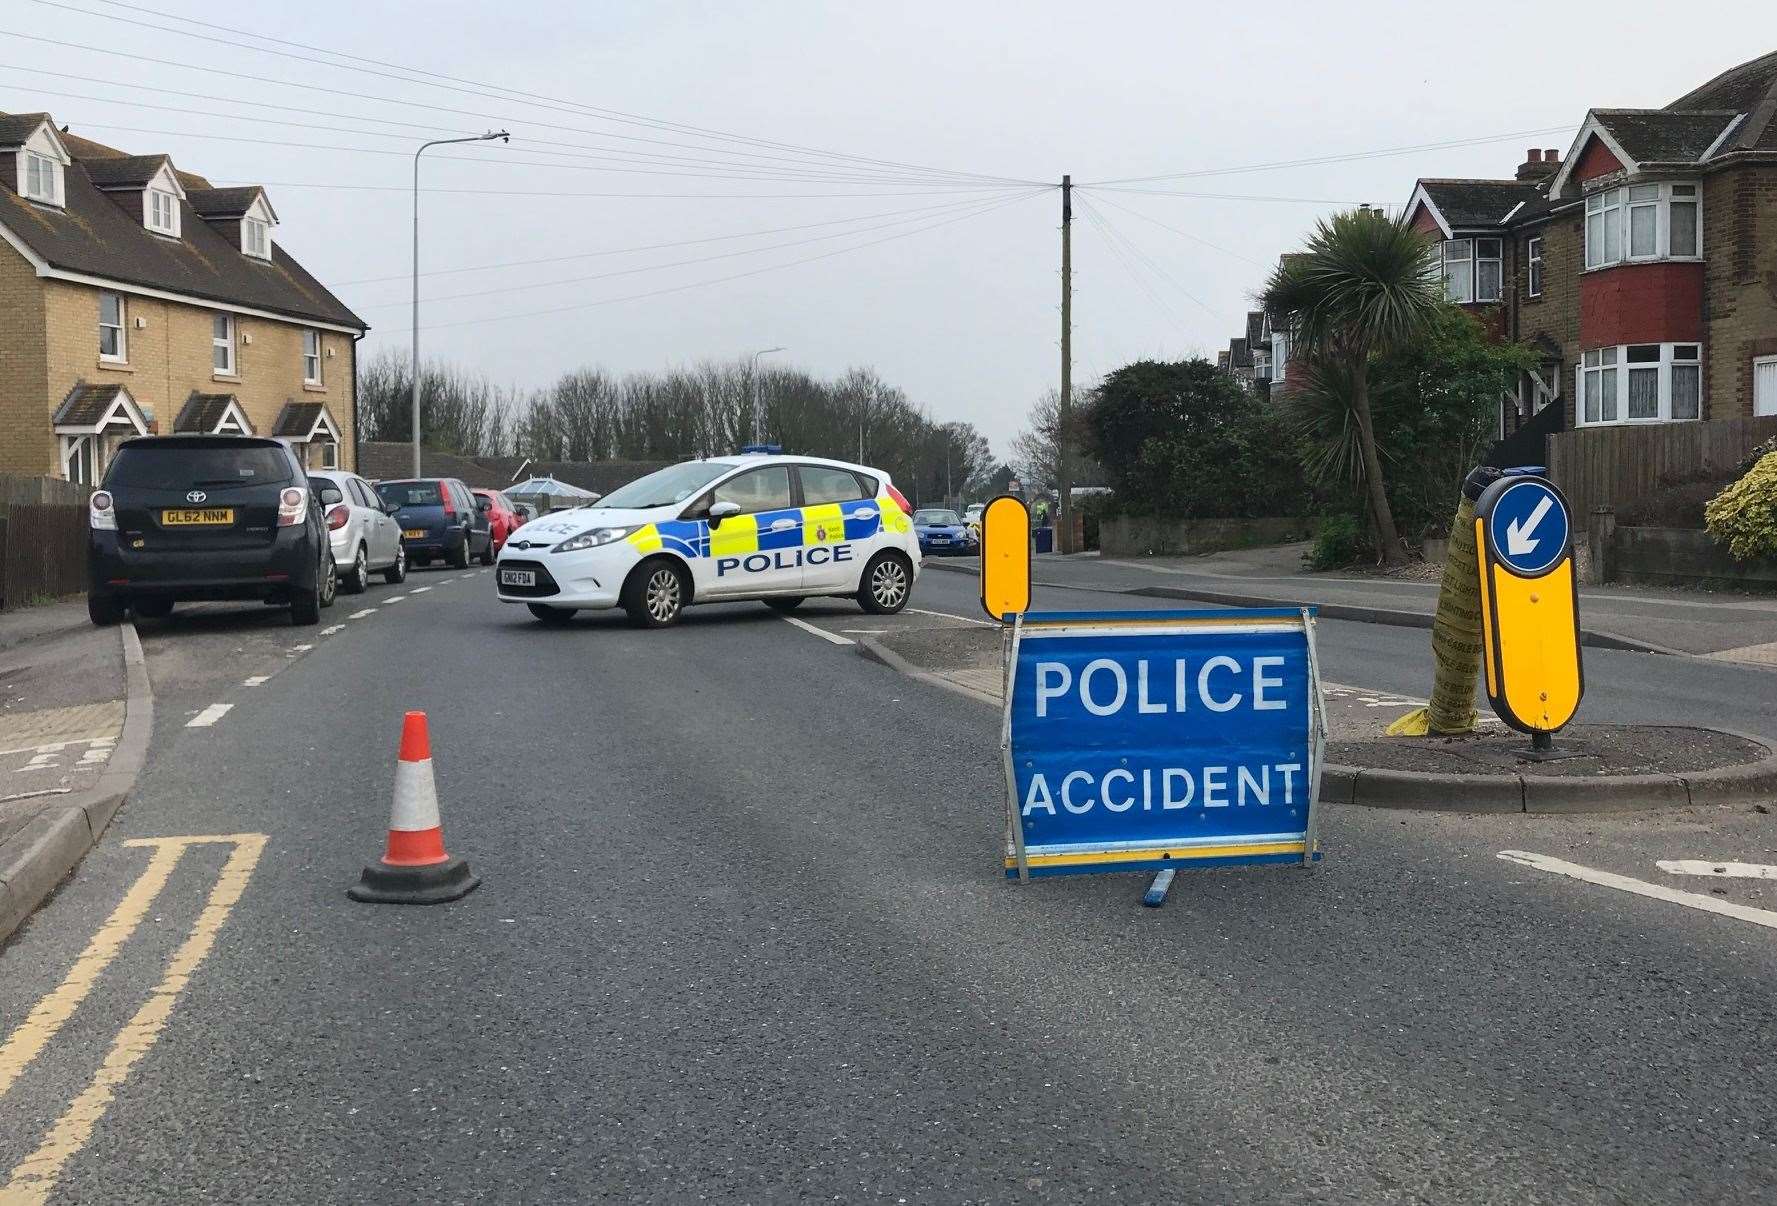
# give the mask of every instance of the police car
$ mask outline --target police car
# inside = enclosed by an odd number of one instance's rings
[[[636,626],[663,627],[676,622],[691,603],[758,599],[785,613],[812,596],[854,597],[867,612],[890,615],[905,607],[922,561],[907,502],[883,471],[855,464],[807,457],[750,452],[683,463],[647,475],[606,495],[594,505],[546,514],[512,532],[496,563],[496,584],[501,601],[524,604],[543,623],[566,622],[577,610],[622,607]]]

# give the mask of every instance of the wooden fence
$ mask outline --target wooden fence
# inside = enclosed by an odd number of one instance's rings
[[[0,508],[0,609],[14,609],[85,591],[87,585],[86,554],[88,539],[88,514],[85,505],[29,504]]]
[[[1637,427],[1625,426],[1585,428],[1550,435],[1548,443],[1550,476],[1569,498],[1577,523],[1584,524],[1592,508],[1602,506],[1620,507],[1653,491],[1662,481],[1716,475],[1725,481],[1742,458],[1761,441],[1777,436],[1777,415],[1702,422],[1682,422]]]
[[[59,479],[42,476],[0,473],[0,510],[15,504],[60,504],[85,506],[91,488]]]

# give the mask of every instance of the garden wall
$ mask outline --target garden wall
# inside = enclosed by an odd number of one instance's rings
[[[1170,519],[1143,517],[1121,517],[1102,521],[1099,534],[1100,553],[1108,558],[1153,555],[1189,555],[1283,543],[1306,538],[1313,532],[1313,522],[1304,518],[1276,517],[1241,519]]]

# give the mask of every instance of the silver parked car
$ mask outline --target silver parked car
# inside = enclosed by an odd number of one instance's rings
[[[348,593],[360,593],[367,589],[371,572],[381,572],[388,584],[399,584],[406,578],[407,562],[400,526],[392,516],[393,506],[385,505],[377,493],[363,478],[343,470],[311,471],[307,474],[320,494],[342,590]]]

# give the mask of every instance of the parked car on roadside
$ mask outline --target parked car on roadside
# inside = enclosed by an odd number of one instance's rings
[[[392,515],[393,508],[382,500],[369,483],[355,474],[340,470],[311,471],[309,477],[318,489],[341,586],[347,593],[361,593],[368,589],[371,572],[380,572],[388,584],[397,584],[405,580],[407,559],[400,526]]]
[[[912,520],[922,554],[972,554],[979,550],[976,535],[956,511],[946,508],[921,508],[914,513]]]
[[[118,623],[129,611],[146,618],[164,618],[177,602],[200,600],[260,600],[289,607],[293,624],[318,624],[321,609],[332,605],[336,591],[336,570],[316,486],[287,446],[275,440],[232,435],[147,436],[123,442],[89,502],[89,617],[97,626]]]
[[[982,503],[971,503],[963,511],[963,521],[979,540],[982,530],[982,517],[986,505]]]
[[[491,566],[495,556],[488,518],[467,486],[457,478],[383,480],[375,486],[382,500],[395,505],[394,516],[401,530],[409,565],[422,566],[439,559],[456,568],[467,568],[472,558]]]
[[[476,488],[472,491],[488,518],[493,550],[497,554],[511,534],[526,521],[501,491]]]

